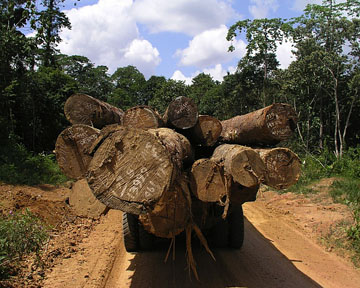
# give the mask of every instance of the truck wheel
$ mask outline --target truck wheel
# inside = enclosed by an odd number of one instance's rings
[[[233,205],[231,208],[231,212],[228,216],[229,229],[228,240],[228,246],[232,248],[239,249],[242,247],[244,240],[244,225],[243,210],[241,205]]]
[[[155,239],[155,236],[144,229],[144,228],[139,222],[139,248],[144,251],[150,250],[153,248]]]
[[[125,248],[127,252],[137,252],[139,247],[138,242],[139,229],[139,225],[137,217],[135,215],[123,212],[123,239]]]
[[[224,248],[228,246],[228,235],[229,229],[228,224],[226,220],[221,219],[211,230],[210,239],[210,245],[215,248]]]

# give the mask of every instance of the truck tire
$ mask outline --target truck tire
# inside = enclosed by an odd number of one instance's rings
[[[138,226],[139,232],[139,248],[144,251],[147,251],[153,249],[155,240],[155,236],[144,229],[142,225],[139,222],[139,228]]]
[[[228,245],[230,248],[239,249],[242,247],[244,240],[244,223],[243,210],[241,205],[233,205],[231,208],[231,212],[228,216],[229,229],[228,238]]]
[[[123,212],[123,239],[125,248],[127,252],[137,252],[139,248],[138,237],[139,239],[139,226],[138,219],[135,215]]]
[[[211,232],[210,245],[215,248],[226,248],[228,245],[228,240],[229,226],[227,221],[222,219],[221,218],[211,230]]]

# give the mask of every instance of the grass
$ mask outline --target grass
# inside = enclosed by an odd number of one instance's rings
[[[34,252],[38,260],[43,245],[47,240],[49,236],[48,233],[48,228],[34,215],[27,209],[16,213],[11,212],[7,215],[0,218],[0,279],[4,279],[8,278],[10,272],[19,262],[23,257],[29,253]]]

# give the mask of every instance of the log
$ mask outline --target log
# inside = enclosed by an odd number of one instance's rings
[[[265,173],[265,166],[258,153],[254,150],[248,147],[242,146],[235,144],[223,144],[216,148],[211,159],[224,167],[224,171],[226,175],[232,176],[233,180],[238,183],[246,187],[252,187],[258,185],[264,181]]]
[[[106,214],[110,210],[106,206],[96,199],[87,183],[86,179],[79,179],[72,187],[72,191],[69,197],[69,203],[73,211],[77,216],[90,218],[97,219],[102,215]]]
[[[135,214],[145,213],[152,210],[154,206],[160,199],[165,192],[171,189],[175,179],[181,174],[182,168],[182,161],[181,156],[185,159],[189,157],[186,150],[180,142],[185,139],[171,129],[163,128],[153,130],[133,129],[123,127],[108,136],[99,147],[96,151],[88,169],[86,176],[88,182],[96,198],[110,208],[121,210],[128,213]],[[168,139],[165,142],[161,137]]]
[[[192,194],[198,199],[204,202],[221,202],[226,195],[228,190],[227,183],[225,179],[223,168],[217,163],[210,159],[198,159],[192,166],[190,176],[190,185]]]
[[[84,177],[88,167],[92,158],[90,151],[90,148],[101,132],[97,129],[90,126],[80,124],[76,124],[63,130],[56,140],[55,149],[55,153],[58,164],[63,173],[70,178],[79,179]]]
[[[85,94],[74,94],[67,99],[64,106],[64,112],[67,119],[70,123],[75,124],[83,124],[93,126],[100,129],[105,126],[111,124],[122,124],[122,118],[124,113],[121,109],[104,102]]]
[[[180,129],[188,129],[195,126],[198,120],[198,111],[197,107],[195,103],[192,99],[182,96],[180,96],[173,100],[168,106],[163,117],[166,126],[171,128]]]
[[[151,107],[147,106],[135,106],[125,111],[123,118],[123,125],[128,127],[135,128],[147,129],[154,128],[152,129],[163,127],[164,125],[163,121],[160,115],[154,110]]]
[[[289,138],[293,133],[296,127],[297,119],[296,113],[292,106],[288,104],[276,103],[262,109],[243,115],[237,116],[227,120],[221,121],[223,129],[220,137],[221,141],[228,143],[240,144],[244,145],[249,144],[268,144],[273,145]]]
[[[289,149],[285,148],[274,148],[272,149],[256,149],[264,163],[266,168],[266,175],[265,179],[264,184],[277,189],[285,189],[293,185],[299,180],[301,172],[301,162],[298,156],[293,152]]]
[[[139,215],[139,219],[145,230],[159,237],[166,238],[172,238],[184,231],[186,225],[189,221],[191,213],[190,204],[188,200],[189,195],[189,191],[187,187],[187,182],[186,177],[180,176],[175,183],[172,189],[170,189],[164,193],[152,210],[148,213]]]
[[[189,129],[189,138],[192,143],[204,146],[213,146],[217,141],[221,134],[222,128],[221,122],[216,118],[212,116],[206,115],[199,115],[198,120],[195,126]]]

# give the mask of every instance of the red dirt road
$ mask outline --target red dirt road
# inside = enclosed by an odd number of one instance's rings
[[[245,223],[245,242],[243,247],[240,251],[232,250],[215,250],[216,263],[212,260],[202,247],[197,247],[194,252],[197,263],[198,271],[201,282],[197,282],[192,275],[190,279],[186,266],[185,251],[183,243],[178,243],[176,254],[176,260],[163,263],[166,252],[167,245],[157,251],[135,254],[126,253],[121,247],[105,287],[109,288],[118,287],[250,287],[297,287],[360,287],[360,273],[353,268],[351,264],[345,262],[338,257],[324,251],[324,248],[320,247],[309,240],[293,226],[267,211],[263,203],[256,202],[244,205],[245,214],[248,219]]]
[[[166,241],[158,243],[157,249],[151,252],[144,252],[135,254],[127,253],[124,248],[121,237],[121,212],[112,210],[104,217],[87,238],[79,244],[77,252],[54,267],[51,272],[47,274],[42,286],[52,288],[61,287],[112,288],[181,287],[284,287],[289,288],[294,287],[335,287],[360,288],[360,271],[355,269],[351,263],[344,260],[315,243],[304,229],[299,226],[296,219],[299,215],[294,214],[295,218],[289,217],[289,213],[280,213],[268,206],[268,202],[261,200],[251,203],[244,204],[244,212],[247,219],[245,223],[245,242],[242,250],[214,250],[215,263],[203,248],[195,244],[194,254],[201,283],[188,273],[183,240],[179,239],[176,243],[176,258],[173,262],[171,256],[167,263],[163,263],[169,245]],[[331,210],[323,210],[327,213]],[[276,203],[282,202],[278,199]]]

